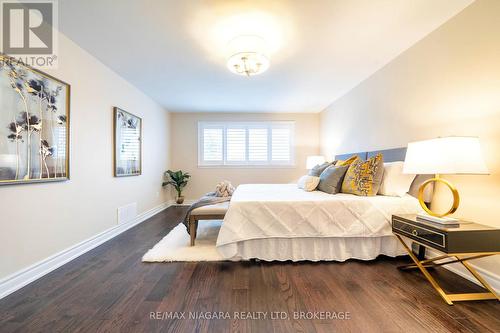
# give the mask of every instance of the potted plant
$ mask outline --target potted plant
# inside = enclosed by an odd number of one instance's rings
[[[177,196],[176,203],[181,205],[184,201],[184,196],[182,196],[182,192],[183,188],[188,184],[188,180],[191,176],[187,173],[183,173],[181,170],[177,171],[168,170],[164,174],[166,181],[162,183],[162,186],[171,185],[174,187],[177,192]]]

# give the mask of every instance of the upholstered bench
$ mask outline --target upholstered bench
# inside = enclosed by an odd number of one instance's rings
[[[198,221],[203,220],[220,220],[224,219],[226,213],[229,207],[229,201],[221,203],[199,207],[192,210],[190,215],[189,222],[189,228],[190,234],[191,246],[195,245],[196,234],[197,232]]]

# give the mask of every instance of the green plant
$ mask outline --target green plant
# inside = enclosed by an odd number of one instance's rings
[[[188,172],[184,173],[181,170],[177,171],[167,170],[164,175],[166,181],[162,183],[162,186],[171,185],[174,187],[177,192],[179,198],[181,196],[183,188],[187,185],[189,177],[191,177]]]

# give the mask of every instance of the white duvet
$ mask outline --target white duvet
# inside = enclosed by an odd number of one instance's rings
[[[220,250],[227,245],[249,240],[271,238],[346,237],[378,237],[391,235],[391,214],[411,214],[418,213],[421,209],[417,199],[409,195],[402,197],[392,197],[384,196],[364,197],[347,194],[337,194],[333,195],[318,191],[308,192],[297,188],[297,184],[251,184],[239,186],[234,193],[217,239],[217,246]]]

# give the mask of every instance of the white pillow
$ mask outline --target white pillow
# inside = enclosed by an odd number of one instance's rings
[[[416,175],[414,174],[403,174],[403,168],[404,162],[400,161],[396,162],[384,163],[384,172],[382,182],[378,192],[378,194],[382,195],[391,196],[397,196],[402,197],[408,192],[413,181]]]
[[[318,185],[320,180],[320,177],[305,175],[299,179],[297,184],[298,188],[302,189],[306,191],[314,191]]]

